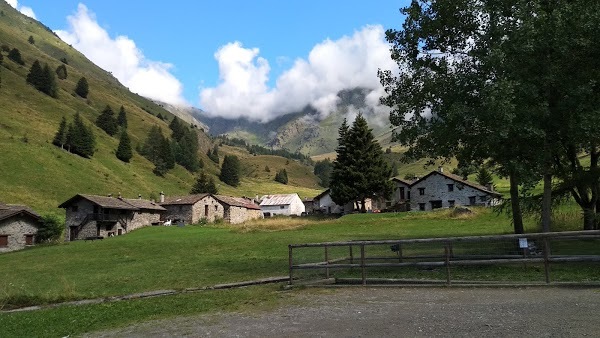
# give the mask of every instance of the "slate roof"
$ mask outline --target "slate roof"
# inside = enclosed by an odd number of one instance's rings
[[[245,198],[240,198],[228,196],[218,195],[213,195],[214,198],[223,203],[232,206],[242,207],[248,209],[260,210],[260,207],[251,201]]]
[[[0,202],[0,220],[4,220],[19,214],[24,214],[34,218],[39,221],[41,218],[41,216],[28,207],[23,205],[7,205]]]
[[[396,181],[404,184],[410,187],[413,182],[414,184],[414,181],[409,181],[395,177],[391,179],[393,180],[391,181]]]
[[[120,198],[104,196],[82,194],[78,194],[73,197],[59,205],[59,208],[66,208],[80,199],[85,199],[103,208],[111,209],[130,210],[147,209],[142,207],[134,205],[129,202],[130,200]],[[145,200],[135,200],[138,201],[145,201],[148,205],[153,202]],[[165,210],[163,209],[155,209],[158,210]],[[141,205],[141,202],[138,203]]]
[[[286,205],[290,205],[295,201],[293,200],[299,199],[298,195],[296,194],[277,194],[275,195],[266,195],[261,198],[261,201],[260,206],[269,206]]]
[[[312,199],[315,200],[319,200],[324,196],[329,193],[330,193],[331,189],[329,188],[319,194]]]
[[[478,184],[467,180],[461,179],[463,178],[459,176],[454,174],[442,172],[435,170],[421,178],[411,183],[411,186],[413,186],[419,182],[423,181],[428,177],[434,174],[438,174],[450,179],[486,193],[499,197],[501,196],[501,194],[490,190],[484,186]]]
[[[140,209],[151,210],[166,211],[166,209],[158,204],[154,202],[148,200],[140,199],[124,199],[126,202]]]
[[[203,194],[198,194],[183,196],[175,196],[167,197],[165,198],[165,202],[160,203],[160,205],[192,205],[196,203],[211,194],[205,193]]]

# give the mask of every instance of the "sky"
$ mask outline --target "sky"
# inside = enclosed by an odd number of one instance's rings
[[[369,89],[367,103],[377,110],[385,110],[377,104],[383,92],[377,76],[377,69],[395,69],[384,34],[388,28],[401,29],[402,19],[399,9],[407,5],[410,0],[302,0],[209,1],[173,0],[169,2],[140,0],[6,0],[23,13],[40,21],[99,66],[110,72],[132,91],[144,96],[174,104],[198,106],[210,115],[231,118],[245,117],[251,120],[265,122],[283,114],[300,110],[311,104],[324,117],[336,106],[336,93],[343,89],[361,87]]]

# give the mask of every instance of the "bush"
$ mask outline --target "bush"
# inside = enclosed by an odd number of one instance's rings
[[[39,243],[53,242],[57,241],[61,238],[63,227],[62,221],[56,216],[52,214],[42,216],[41,225],[38,230],[36,237],[36,241]]]

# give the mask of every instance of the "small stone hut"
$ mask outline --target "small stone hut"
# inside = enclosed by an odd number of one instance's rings
[[[23,249],[24,247],[35,245],[35,239],[38,229],[41,224],[41,216],[36,213],[28,207],[20,205],[8,205],[0,203],[0,253]]]
[[[218,195],[212,196],[224,206],[224,220],[229,223],[234,224],[244,223],[244,222],[255,219],[263,218],[263,215],[259,206],[249,199]]]
[[[166,210],[161,217],[162,221],[170,220],[175,223],[195,224],[200,222],[203,219],[209,222],[214,222],[215,220],[224,218],[224,206],[210,194],[206,193],[204,194],[197,194],[185,196],[180,196],[164,197],[161,194],[161,204]]]

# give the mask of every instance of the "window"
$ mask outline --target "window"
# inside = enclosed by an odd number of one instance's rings
[[[407,199],[410,200],[411,198],[411,194],[410,189],[407,193]]]
[[[209,206],[207,205],[205,205],[204,215],[207,216],[209,215]]]
[[[442,202],[441,200],[437,200],[435,201],[430,201],[432,210],[440,208],[442,208]]]
[[[401,187],[399,188],[400,192],[400,199],[403,200],[405,199],[405,188],[403,187]]]
[[[455,200],[448,200],[448,204],[450,208],[455,207]]]
[[[425,211],[425,203],[419,203],[419,210],[421,211]]]
[[[419,195],[425,195],[425,188],[418,188],[419,192]]]
[[[447,184],[448,190],[448,192],[453,192],[454,190],[454,184]]]
[[[7,247],[8,245],[8,235],[0,235],[0,247]]]
[[[216,212],[217,210],[218,212],[218,205],[216,205],[214,207]]]
[[[484,196],[480,196],[480,201],[482,202],[486,202],[487,198],[485,195]]]
[[[476,201],[476,196],[471,196],[470,195],[469,200],[470,205],[475,205]]]
[[[71,207],[71,211],[73,212],[77,212],[78,210],[78,205],[72,205]]]
[[[280,209],[285,209],[285,207],[286,206],[282,205],[281,204]]]

